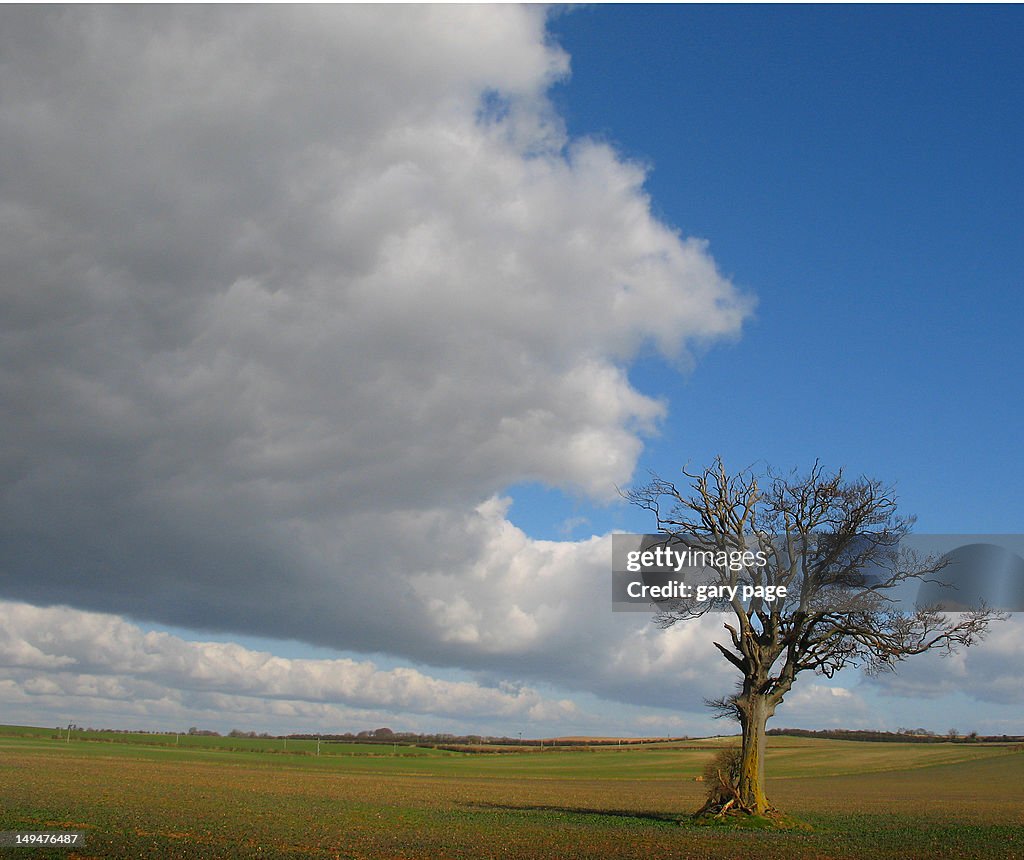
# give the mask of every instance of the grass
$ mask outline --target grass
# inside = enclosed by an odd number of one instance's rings
[[[771,737],[768,747],[769,797],[781,808],[815,828],[780,832],[700,826],[686,815],[700,805],[703,785],[693,780],[713,750],[715,742],[487,756],[430,751],[408,755],[380,755],[381,747],[354,744],[328,755],[283,755],[270,748],[162,747],[123,735],[97,743],[74,738],[68,744],[49,735],[0,729],[0,829],[78,829],[87,833],[85,850],[9,849],[10,856],[80,858],[453,858],[695,858],[792,857],[801,858],[1024,857],[1024,755],[1001,745],[891,744]]]

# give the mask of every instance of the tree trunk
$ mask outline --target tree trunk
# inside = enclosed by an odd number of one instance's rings
[[[739,801],[752,814],[763,815],[771,808],[765,795],[764,758],[766,742],[766,721],[772,714],[773,709],[763,695],[751,694],[746,696],[740,710],[740,719],[742,730],[742,753],[738,785]]]

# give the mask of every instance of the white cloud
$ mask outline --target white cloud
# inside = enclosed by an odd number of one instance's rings
[[[1007,620],[992,624],[982,643],[948,655],[939,651],[927,653],[910,659],[893,673],[884,674],[868,680],[872,686],[889,696],[934,699],[961,692],[977,700],[1000,705],[1024,704],[1024,686],[1021,682],[1020,655],[1024,649],[1024,617],[1015,612]]]
[[[816,682],[812,677],[806,676],[799,679],[778,710],[773,720],[774,726],[783,727],[817,729],[835,728],[854,729],[879,727],[878,717],[856,690]]]
[[[707,719],[699,719],[692,716],[685,716],[669,714],[649,714],[633,719],[633,734],[639,736],[664,737],[687,736],[700,736],[709,734]],[[724,734],[735,734],[734,727],[729,724],[715,726],[711,731],[717,730]]]
[[[142,708],[133,713],[160,719],[229,702],[230,710],[250,712],[267,718],[279,715],[329,715],[348,719],[383,712],[409,719],[423,715],[452,719],[489,721],[512,720],[545,722],[577,718],[577,707],[569,700],[545,698],[529,687],[507,684],[489,688],[473,682],[438,679],[408,666],[382,670],[371,662],[348,659],[287,659],[228,643],[186,641],[165,632],[147,632],[115,616],[56,607],[44,609],[17,603],[4,603],[6,647],[0,653],[0,668],[17,684],[3,694],[7,706],[41,698],[43,707],[53,707],[54,701],[75,702],[92,712],[116,711],[116,705],[127,702]],[[172,714],[160,711],[160,703],[175,702]],[[283,713],[275,703],[287,704]],[[147,703],[158,706],[147,712]]]
[[[0,254],[4,266],[0,350],[0,519],[4,596],[39,604],[64,603],[187,627],[251,633],[522,677],[603,681],[606,660],[633,637],[638,619],[611,619],[606,600],[607,551],[602,541],[536,542],[509,525],[499,493],[514,482],[535,481],[606,499],[630,479],[644,439],[665,415],[666,405],[631,386],[627,363],[646,343],[684,364],[693,345],[736,335],[751,305],[717,270],[703,242],[683,238],[652,216],[642,170],[599,142],[569,139],[545,95],[569,61],[545,36],[544,11],[533,7],[8,8],[0,11],[0,50],[7,61],[0,88]]]

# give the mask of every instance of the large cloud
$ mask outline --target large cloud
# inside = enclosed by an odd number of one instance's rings
[[[472,682],[439,679],[410,668],[378,669],[373,663],[348,659],[286,659],[231,643],[189,642],[165,632],[145,632],[113,615],[3,603],[4,625],[0,632],[0,666],[15,685],[16,700],[38,701],[45,710],[59,701],[79,703],[77,708],[101,713],[131,702],[141,705],[140,713],[162,721],[219,702],[231,702],[231,711],[272,716],[273,702],[285,702],[299,715],[366,718],[382,712],[474,721],[557,721],[577,718],[577,709],[570,701],[546,699],[528,687],[506,685],[488,687]],[[159,707],[160,701],[176,704],[170,714]]]
[[[692,634],[637,633],[644,617],[611,617],[607,601],[607,541],[538,542],[509,525],[501,489],[529,479],[607,500],[631,475],[647,433],[665,416],[665,405],[631,387],[626,368],[638,350],[652,348],[685,365],[695,345],[736,334],[751,305],[720,275],[702,242],[684,239],[652,216],[641,170],[598,142],[568,139],[545,94],[569,63],[546,39],[543,12],[533,7],[6,8],[0,13],[0,253],[4,274],[0,313],[1,595],[42,605],[60,603],[196,628],[258,633],[519,677],[554,678],[627,696],[635,675],[609,668],[640,652],[653,675],[672,675],[665,655]]]

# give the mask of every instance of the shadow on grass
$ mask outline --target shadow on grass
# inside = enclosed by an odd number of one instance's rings
[[[677,825],[689,820],[689,816],[685,814],[666,813],[643,811],[534,804],[519,804],[467,801],[464,806],[475,808],[510,811],[560,813],[582,815],[612,817]]]
[[[470,808],[520,812],[534,812],[607,817],[642,822],[690,827],[702,829],[709,828],[736,831],[813,831],[814,827],[800,819],[773,811],[769,816],[744,815],[717,817],[699,817],[692,814],[564,806],[560,805],[498,803],[479,801],[466,801],[463,805]]]

